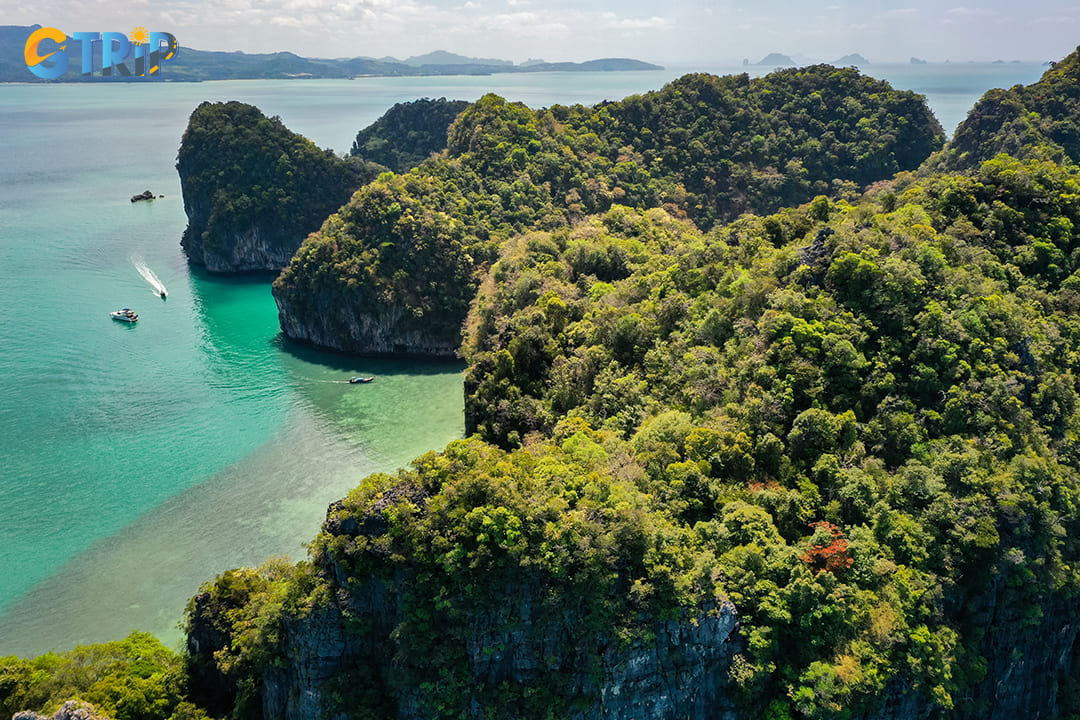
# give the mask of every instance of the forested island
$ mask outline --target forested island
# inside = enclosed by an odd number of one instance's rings
[[[249,169],[229,178],[217,228],[269,222],[257,202],[268,156],[323,158],[320,176],[355,184],[342,167],[378,172],[305,238],[274,284],[284,331],[296,339],[351,352],[466,357],[466,438],[391,475],[375,474],[331,508],[306,561],[230,571],[207,583],[187,607],[187,653],[178,658],[146,635],[31,660],[0,659],[0,712],[52,712],[74,697],[112,718],[369,718],[705,719],[1073,717],[1080,713],[1077,634],[1080,629],[1080,401],[1080,171],[1077,167],[1080,51],[1052,67],[1036,85],[986,93],[949,144],[922,99],[847,69],[820,66],[779,71],[760,79],[690,75],[652,93],[600,105],[531,109],[491,95],[462,108],[442,99],[398,106],[356,138],[353,159],[323,157],[253,108],[205,104],[194,113],[179,154],[186,199],[244,147]]]

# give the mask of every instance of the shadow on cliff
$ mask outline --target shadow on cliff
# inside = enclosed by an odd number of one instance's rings
[[[301,361],[350,374],[392,375],[396,374],[415,375],[438,375],[456,371],[461,372],[467,367],[464,360],[454,360],[436,359],[413,355],[390,356],[386,355],[348,355],[293,340],[279,332],[270,342],[276,349],[288,354]]]
[[[201,265],[188,259],[188,265],[191,275],[202,281],[213,282],[228,285],[246,286],[251,285],[265,285],[268,295],[271,291],[272,282],[280,275],[280,270],[254,271],[248,271],[232,273],[211,272]]]

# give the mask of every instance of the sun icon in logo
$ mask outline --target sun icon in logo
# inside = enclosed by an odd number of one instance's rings
[[[149,34],[144,26],[138,26],[133,28],[129,34],[130,41],[137,44],[145,44],[149,42]]]

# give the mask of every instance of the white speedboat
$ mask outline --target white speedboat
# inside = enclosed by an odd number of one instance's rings
[[[123,322],[134,323],[138,321],[138,317],[136,313],[129,308],[123,308],[119,310],[111,312],[110,315],[113,319]]]

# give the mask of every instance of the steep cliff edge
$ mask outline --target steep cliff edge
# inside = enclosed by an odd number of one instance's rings
[[[971,700],[966,717],[975,720],[982,718],[1052,717],[1075,713],[1077,701],[1075,675],[1080,659],[1080,618],[1074,598],[1054,593],[1035,594],[1024,590],[1021,578],[1026,575],[1007,563],[999,567],[986,592],[964,608],[965,620],[978,630],[980,656],[986,660],[985,677],[971,690]]]
[[[411,173],[404,176],[386,176],[360,190],[347,204],[327,219],[318,233],[312,234],[272,286],[282,329],[291,339],[351,353],[409,355],[443,358],[455,358],[461,343],[461,323],[476,287],[463,222],[421,201],[431,179]]]
[[[401,720],[427,720],[434,717],[503,718],[540,718],[560,707],[566,720],[608,720],[638,718],[681,720],[736,720],[726,669],[739,644],[736,612],[728,603],[699,612],[694,620],[642,622],[636,629],[643,637],[623,643],[599,646],[578,636],[587,618],[567,597],[558,613],[551,606],[551,585],[537,577],[533,583],[501,588],[501,600],[471,615],[459,662],[463,665],[440,678],[424,670],[429,679],[417,682],[401,664],[401,655],[409,653],[411,640],[394,631],[407,621],[400,593],[390,588],[414,584],[418,578],[403,572],[390,582],[370,577],[334,604],[300,619],[285,619],[280,649],[286,661],[268,667],[263,678],[263,717],[300,720],[321,716],[329,710],[333,717],[354,717],[373,710]],[[364,635],[347,630],[362,622]],[[440,679],[453,686],[445,690],[436,688]],[[443,632],[438,623],[430,632]]]
[[[904,717],[908,706],[958,717],[1004,717],[1026,705],[1030,714],[1059,710],[1075,653],[1080,525],[1075,507],[1078,467],[1065,417],[1077,417],[1075,375],[1042,351],[1071,335],[1080,210],[1075,169],[998,157],[969,175],[938,176],[849,204],[824,200],[768,218],[748,217],[707,235],[658,211],[637,214],[619,207],[561,234],[533,234],[507,244],[482,283],[467,326],[467,431],[505,447],[517,447],[569,415],[628,436],[662,496],[695,528],[740,517],[769,531],[753,537],[762,554],[721,545],[717,553],[750,650],[745,676],[750,693],[784,702],[801,717],[829,717],[843,709],[869,717]],[[993,333],[970,321],[990,296],[1010,307]],[[810,601],[803,583],[816,584],[818,597],[861,597],[866,614],[843,602]],[[992,387],[1007,373],[1015,384],[996,411]],[[1045,306],[1021,302],[1030,291],[1046,299]],[[988,340],[1000,348],[997,357],[981,352]],[[800,560],[818,572],[801,578]],[[938,354],[947,334],[952,352]]]
[[[503,707],[514,718],[635,717],[659,691],[661,718],[695,713],[697,698],[667,694],[668,676],[697,677],[691,687],[716,687],[714,703],[741,718],[1007,720],[1018,714],[1065,717],[1077,707],[1076,660],[1080,572],[1079,337],[1080,204],[1075,168],[997,157],[971,175],[906,176],[853,204],[825,199],[766,218],[749,216],[707,234],[664,211],[616,207],[565,230],[526,233],[504,244],[474,303],[468,340],[470,422],[480,437],[419,459],[411,471],[371,478],[331,513],[313,551],[307,582],[276,615],[234,624],[217,667],[251,664],[246,686],[268,717],[301,717],[316,708],[393,718],[479,716]],[[358,274],[377,263],[400,263],[395,238],[410,237],[442,259],[456,249],[453,220],[392,198],[426,192],[423,175],[414,172],[370,185],[328,223],[327,243],[309,241],[310,252],[331,254],[350,242],[335,226],[364,228],[366,265],[309,260]],[[738,612],[738,640],[721,652],[712,634],[678,651],[663,621],[687,627],[723,615],[726,601]],[[612,706],[633,683],[618,676],[630,660],[647,668],[639,701]],[[266,627],[266,644],[232,658],[251,627]]]
[[[181,243],[190,261],[215,272],[276,271],[286,266],[303,239],[321,225],[326,216],[342,205],[358,187],[378,174],[378,166],[355,159],[343,160],[328,150],[320,150],[309,140],[288,130],[278,118],[267,118],[255,107],[238,102],[218,103],[205,102],[192,113],[179,150],[177,164],[188,222]]]
[[[259,686],[263,717],[296,720],[315,717],[477,718],[670,719],[735,718],[727,666],[742,645],[735,608],[712,590],[709,569],[695,565],[692,536],[678,529],[633,484],[634,471],[607,451],[616,440],[580,430],[552,443],[509,454],[476,442],[460,441],[414,462],[415,470],[395,477],[373,476],[330,510],[299,591],[268,590],[235,605],[237,577],[224,577],[203,591],[189,619],[189,648],[196,666],[223,669],[217,678],[200,674],[198,682],[215,689],[227,673],[236,688]],[[246,629],[260,624],[244,614],[270,597],[291,596],[273,615],[262,666],[239,678],[234,669],[259,653],[244,648]],[[591,479],[578,500],[566,492],[565,475]],[[223,617],[236,617],[243,616],[225,637],[215,635]],[[552,473],[547,479],[520,472],[536,462]],[[498,480],[492,473],[511,472]]]
[[[639,490],[643,469],[628,459],[622,442],[570,421],[555,432],[559,440],[509,454],[473,440],[453,443],[444,453],[426,455],[396,477],[377,475],[330,508],[308,564],[291,568],[277,561],[258,571],[231,571],[205,587],[188,608],[189,683],[193,697],[217,716],[293,720],[358,718],[508,720],[751,720],[762,717],[879,720],[1011,720],[1017,717],[1060,717],[1075,703],[1078,615],[1069,597],[1025,588],[1016,556],[970,582],[978,589],[969,595],[958,587],[933,600],[970,641],[937,654],[931,646],[949,635],[919,629],[881,644],[910,643],[909,663],[896,666],[892,679],[859,702],[838,703],[837,681],[799,687],[783,676],[780,699],[762,693],[752,677],[748,644],[761,641],[718,586],[746,593],[745,578],[727,578],[723,559],[711,554],[731,542],[748,541],[741,551],[753,553],[765,528],[759,515],[725,513],[727,540],[716,544],[716,530],[681,531]],[[859,683],[872,682],[850,660],[840,661]],[[940,678],[955,695],[945,697],[925,683]],[[837,602],[857,602],[858,593],[843,589]],[[818,610],[816,619],[796,618],[819,624],[832,622]]]

